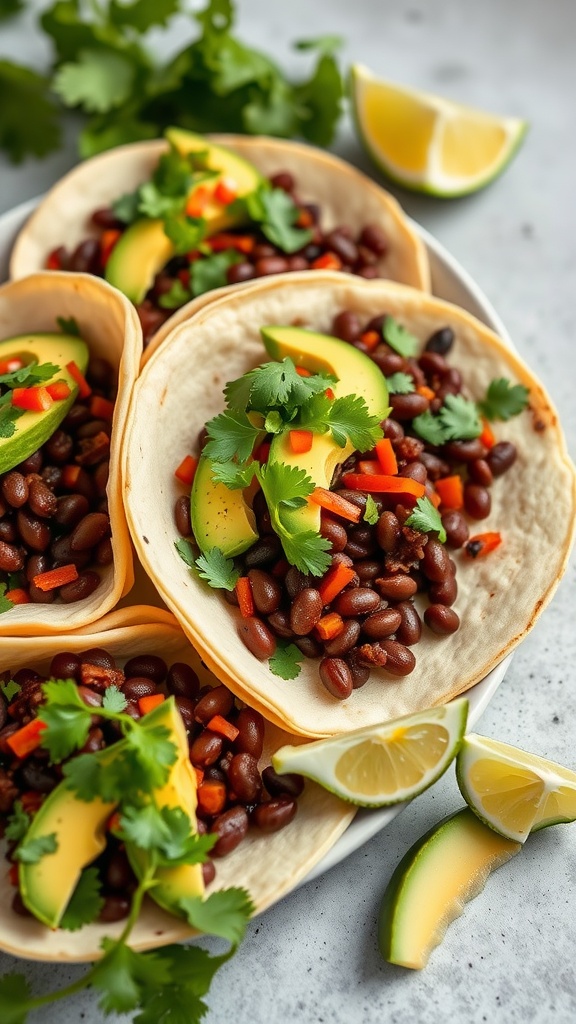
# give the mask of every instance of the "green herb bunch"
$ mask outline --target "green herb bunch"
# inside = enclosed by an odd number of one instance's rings
[[[235,9],[232,0],[209,0],[203,10],[193,14],[188,0],[57,0],[41,14],[40,25],[53,46],[53,64],[48,74],[0,58],[0,146],[15,163],[30,155],[42,157],[61,147],[63,114],[70,109],[85,116],[79,139],[80,156],[87,157],[121,144],[157,137],[171,123],[193,131],[226,131],[303,138],[324,147],[331,142],[341,112],[342,80],[334,55],[341,41],[332,36],[295,43],[298,50],[316,55],[311,75],[294,85],[270,59],[239,40],[233,33]],[[168,28],[177,16],[185,26],[187,20],[197,33],[177,54],[163,62],[146,45],[150,31]],[[0,0],[0,22],[25,10],[24,0]]]
[[[197,1024],[207,1011],[204,997],[218,968],[232,956],[243,937],[253,907],[246,891],[236,887],[213,893],[209,897],[185,896],[178,901],[178,913],[195,929],[221,937],[231,944],[228,952],[214,957],[198,946],[169,945],[146,953],[130,949],[129,940],[146,894],[157,884],[157,873],[162,867],[201,863],[217,837],[192,833],[188,816],[182,808],[159,807],[153,792],[165,784],[178,753],[167,728],[155,722],[154,716],[137,721],[125,713],[126,699],[115,686],[108,687],[98,714],[104,719],[115,723],[123,738],[106,750],[107,757],[78,752],[85,743],[91,723],[91,710],[83,703],[73,680],[51,680],[43,685],[44,701],[38,714],[45,727],[40,740],[52,763],[62,764],[63,784],[81,801],[100,800],[117,803],[119,824],[114,834],[144,851],[144,865],[126,922],[118,939],[104,938],[101,943],[102,957],[77,981],[59,991],[33,996],[23,975],[11,972],[0,979],[0,1020],[5,1024],[23,1024],[31,1011],[91,986],[100,993],[100,1006],[105,1013],[139,1011],[133,1020],[139,1024]],[[102,904],[96,868],[85,868],[60,924],[72,931],[97,920]],[[57,834],[28,838],[30,818],[18,802],[4,832],[8,840],[17,844],[14,857],[22,863],[34,863],[57,849]]]

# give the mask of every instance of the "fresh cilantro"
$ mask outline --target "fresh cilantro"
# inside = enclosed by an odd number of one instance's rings
[[[264,429],[267,434],[280,434],[286,425],[281,413],[277,410],[271,410],[266,416],[264,424]]]
[[[206,581],[211,587],[233,591],[240,574],[239,570],[235,568],[233,560],[226,557],[219,548],[215,547],[201,555],[196,559],[195,563],[199,576]]]
[[[425,441],[434,446],[441,446],[444,442],[446,438],[444,428],[438,416],[434,415],[429,409],[412,420],[412,427],[417,434]]]
[[[391,316],[387,316],[382,327],[382,336],[389,346],[405,358],[409,358],[415,356],[420,347],[420,340]]]
[[[92,712],[81,699],[75,682],[71,680],[51,680],[43,684],[42,689],[45,701],[39,708],[38,717],[47,726],[41,735],[41,746],[49,751],[51,763],[59,763],[85,744],[91,726]]]
[[[96,116],[89,120],[80,133],[78,143],[79,154],[82,159],[86,159],[106,150],[122,145],[157,138],[160,128],[152,123],[140,120],[129,113],[130,104],[127,109]]]
[[[111,684],[104,692],[102,704],[105,709],[115,712],[120,712],[124,711],[127,705],[127,699],[117,686]]]
[[[254,907],[246,891],[240,888],[230,888],[212,894],[204,899],[197,897],[185,897],[179,901],[179,907],[184,911],[190,925],[204,932],[209,929],[210,933],[218,936],[228,941],[233,945],[237,945],[243,939],[248,918],[254,911]]]
[[[217,288],[223,287],[228,284],[227,272],[230,267],[242,260],[240,255],[235,249],[229,249],[191,262],[190,271],[191,290],[194,297]]]
[[[209,439],[203,450],[203,454],[210,460],[220,462],[227,462],[236,457],[241,462],[245,462],[251,454],[256,443],[261,433],[261,429],[254,426],[245,412],[232,409],[219,414],[207,423],[206,427]]]
[[[25,1024],[28,1013],[34,1006],[34,1002],[29,985],[24,975],[13,973],[6,973],[0,979],[0,1018],[4,1024]]]
[[[6,682],[0,680],[0,692],[4,697],[7,702],[10,702],[13,696],[20,692],[20,686],[12,679],[8,679]],[[2,586],[6,587],[6,584],[0,585],[0,591]],[[12,602],[9,602],[12,607]]]
[[[0,149],[4,149],[13,163],[19,163],[27,156],[43,157],[58,148],[62,141],[62,134],[58,121],[58,109],[50,94],[48,78],[34,71],[0,59],[0,94],[3,98],[0,107]]]
[[[177,217],[183,213],[186,200],[186,192],[176,196],[163,194],[153,181],[146,181],[138,191],[137,209],[140,214],[151,219],[158,218]]]
[[[301,122],[301,134],[310,141],[322,147],[330,146],[335,124],[339,121],[342,110],[343,89],[341,76],[333,55],[335,50],[341,44],[338,36],[324,36],[318,39],[296,44],[299,50],[318,49],[320,55],[315,69],[310,79],[295,88],[296,99],[299,107],[306,113]]]
[[[60,921],[59,927],[66,930],[74,931],[97,920],[104,903],[101,893],[101,885],[97,868],[86,868],[82,873],[70,900]]]
[[[40,363],[32,362],[13,371],[0,375],[0,384],[12,389],[15,387],[30,387],[52,378],[60,369],[58,365],[50,363]]]
[[[0,583],[0,614],[11,610],[14,606],[13,602],[5,596],[6,592],[6,583]],[[1,426],[2,422],[1,415],[0,417],[0,437],[5,436],[11,436],[2,434]]]
[[[278,643],[275,652],[268,661],[269,667],[272,673],[286,680],[297,678],[301,670],[300,663],[303,659],[304,655],[295,644],[282,644]]]
[[[420,497],[417,501],[415,506],[411,514],[406,520],[406,524],[414,529],[424,532],[430,532],[437,533],[439,541],[445,544],[446,538],[446,532],[443,526],[440,514],[430,500],[426,497]]]
[[[310,400],[313,396],[324,392],[334,379],[326,375],[314,374],[304,377],[299,375],[292,360],[287,356],[284,360],[268,362],[249,371],[240,378],[228,383],[225,388],[225,396],[228,404],[232,409],[258,411],[265,415],[272,409],[276,409],[284,413],[284,417],[288,421],[292,418],[292,414]]]
[[[167,309],[176,309],[181,307],[192,299],[192,292],[183,284],[179,278],[175,278],[169,290],[161,295],[158,300],[160,307]]]
[[[24,9],[24,4],[23,0],[0,0],[0,20],[4,20],[19,12]]]
[[[218,839],[215,834],[200,835],[191,831],[190,819],[181,807],[158,807],[152,803],[147,803],[143,806],[125,806],[122,814],[119,837],[133,843],[141,849],[154,852],[157,866],[175,866],[204,862],[209,851]]]
[[[325,423],[335,441],[342,449],[349,441],[355,450],[364,452],[372,449],[377,441],[383,437],[383,433],[378,416],[371,415],[363,397],[354,395],[349,395],[333,400],[325,399]],[[315,430],[320,428],[321,424],[316,427],[314,421],[308,424],[309,429]]]
[[[307,499],[314,489],[314,482],[302,469],[279,462],[273,461],[260,466],[256,472],[266,500],[273,529],[279,537],[287,560],[303,573],[321,576],[326,572],[331,563],[330,555],[331,543],[312,530],[302,531],[290,513],[307,505]]]
[[[367,495],[366,504],[363,519],[371,525],[375,525],[379,519],[379,512],[376,503],[371,495]]]
[[[12,812],[8,818],[4,831],[5,838],[13,842],[20,842],[24,837],[31,823],[31,817],[23,808],[22,801],[18,800],[13,804]]]
[[[133,223],[138,218],[139,212],[139,190],[130,193],[126,193],[121,196],[111,204],[115,217],[126,225]]]
[[[264,185],[237,202],[244,205],[251,220],[259,224],[263,233],[273,244],[286,253],[293,253],[302,248],[311,241],[313,234],[312,230],[299,228],[295,225],[299,215],[299,210],[293,200],[284,190]]]
[[[414,379],[408,374],[401,372],[397,372],[386,378],[386,383],[389,394],[405,394],[412,393],[415,389]]]
[[[24,409],[19,409],[7,403],[0,405],[0,438],[9,438],[13,436],[16,430],[15,423],[24,413]],[[2,597],[0,600],[0,612],[9,610],[13,606],[11,602]],[[0,591],[3,596],[6,588],[4,584],[4,590]]]
[[[476,404],[460,395],[447,394],[444,403],[439,411],[438,416],[444,431],[445,440],[463,440],[476,438],[482,433],[482,427]]]
[[[146,995],[149,984],[152,989],[157,985],[167,984],[169,975],[163,962],[155,953],[141,955],[135,952],[126,945],[106,939],[102,944],[105,954],[103,960],[90,972],[92,985],[102,993],[99,1005],[105,1014],[129,1012],[146,1003]]]
[[[523,384],[512,385],[506,378],[500,378],[492,381],[488,387],[485,399],[478,403],[481,412],[489,420],[507,420],[523,411],[527,407],[529,396],[529,389]]]
[[[231,490],[240,489],[249,486],[256,470],[256,464],[253,460],[242,463],[238,463],[234,461],[220,462],[214,462],[212,466],[212,479],[216,482],[222,483]]]
[[[81,332],[77,320],[73,317],[67,318],[58,316],[56,319],[58,325],[61,331],[66,334],[78,337],[81,337]]]
[[[182,255],[197,249],[205,234],[205,221],[201,218],[193,218],[168,214],[164,220],[164,231],[174,246],[175,254]]]
[[[109,13],[110,21],[118,27],[127,27],[133,29],[139,33],[144,34],[150,29],[157,26],[166,26],[172,16],[178,14],[181,8],[181,0],[134,0],[130,3],[111,0]]]
[[[175,548],[182,559],[188,567],[193,568],[195,564],[196,555],[195,550],[190,541],[184,539],[180,539],[175,542]]]
[[[120,106],[129,99],[135,83],[136,69],[132,60],[115,49],[81,49],[75,62],[64,63],[57,71],[52,82],[52,89],[68,107],[81,107],[86,113],[106,113]]]
[[[21,842],[13,853],[13,857],[20,862],[30,864],[36,863],[44,856],[56,852],[58,845],[56,833],[50,834],[31,839],[26,840],[26,838]]]

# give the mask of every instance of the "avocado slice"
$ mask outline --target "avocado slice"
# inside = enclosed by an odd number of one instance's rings
[[[13,422],[14,430],[12,436],[0,436],[0,473],[4,473],[26,459],[50,438],[73,405],[78,392],[78,385],[65,366],[74,361],[83,374],[86,370],[89,358],[89,351],[85,342],[78,337],[61,333],[36,333],[15,336],[0,342],[0,362],[19,357],[25,365],[32,363],[54,363],[58,368],[52,377],[41,383],[48,384],[63,380],[69,385],[71,392],[68,398],[55,401],[48,410],[39,412],[27,411]]]
[[[390,411],[386,381],[378,366],[364,353],[350,344],[339,339],[300,327],[288,326],[266,326],[261,329],[265,347],[271,357],[280,361],[289,356],[296,366],[301,366],[313,373],[323,373],[335,376],[338,380],[331,386],[335,399],[356,394],[364,399],[370,413],[383,421]],[[329,488],[335,471],[354,451],[350,441],[341,449],[329,434],[315,435],[311,449],[303,454],[292,452],[288,431],[273,437],[268,461],[276,461],[305,470],[317,486]],[[285,514],[294,532],[319,531],[321,509],[310,501],[306,506]]]
[[[174,246],[165,234],[162,219],[142,219],[134,222],[122,235],[115,246],[105,268],[106,280],[121,291],[135,304],[141,303],[152,284],[156,275],[174,254]],[[169,142],[183,155],[201,153],[207,169],[220,172],[219,176],[229,178],[235,182],[238,198],[243,197],[256,190],[263,180],[256,168],[230,150],[215,144],[198,134],[177,128],[169,128],[165,134]],[[241,211],[211,200],[203,213],[206,224],[206,237],[243,222],[243,215]],[[214,186],[220,179],[214,178]]]
[[[19,863],[19,886],[23,902],[35,917],[52,929],[58,926],[83,870],[104,850],[106,843],[106,824],[118,802],[106,802],[97,797],[89,802],[80,800],[65,778],[49,795],[34,817],[25,838],[29,840],[56,835],[57,847],[54,853],[45,854],[35,863]],[[165,725],[177,750],[177,759],[171,767],[168,782],[154,794],[159,803],[163,801],[171,806],[182,806],[191,819],[191,827],[195,828],[195,777],[191,768],[187,771],[183,761],[189,757],[185,729],[173,698],[169,698],[146,715],[146,724],[150,726]],[[197,895],[204,892],[201,865],[187,866],[163,869],[162,883],[152,891],[155,898],[159,895],[166,900],[161,905],[166,906],[169,896]],[[127,744],[121,739],[118,743],[93,755],[101,764],[110,760]],[[145,854],[128,843],[126,848],[130,861],[142,865]]]
[[[213,461],[201,454],[193,481],[190,506],[192,528],[197,545],[202,553],[207,553],[215,547],[219,548],[226,557],[233,557],[245,551],[258,540],[255,516],[246,499],[243,489],[231,490],[223,484],[213,480]]]
[[[420,969],[426,965],[431,950],[441,941],[450,922],[462,913],[464,904],[481,892],[490,873],[521,850],[522,844],[501,836],[483,824],[467,807],[441,821],[414,844],[397,866],[384,895],[379,916],[378,935],[381,954],[386,960],[407,968]]]

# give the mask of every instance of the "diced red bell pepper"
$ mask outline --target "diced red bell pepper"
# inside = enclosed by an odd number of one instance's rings
[[[12,392],[12,405],[23,410],[35,412],[43,412],[48,410],[53,404],[54,400],[45,386],[34,386],[25,388],[14,388]]]
[[[67,399],[72,394],[71,389],[67,382],[63,381],[57,381],[53,383],[46,385],[46,389],[51,397],[55,401],[59,401]]]
[[[214,192],[214,197],[217,202],[223,205],[229,205],[237,198],[238,192],[238,186],[235,180],[230,177],[223,176],[219,180],[216,185]]]
[[[198,463],[198,459],[191,455],[186,455],[173,474],[183,483],[187,485],[191,485],[195,475]]]

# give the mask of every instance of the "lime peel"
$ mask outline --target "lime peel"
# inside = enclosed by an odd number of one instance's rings
[[[504,171],[521,145],[528,129],[528,122],[520,118],[495,115],[419,90],[379,79],[362,65],[356,64],[351,67],[350,88],[354,118],[361,141],[375,163],[389,178],[408,189],[447,198],[470,194],[490,183]]]
[[[463,698],[388,722],[366,727],[328,738],[295,746],[285,745],[272,756],[273,767],[279,774],[295,772],[310,778],[342,799],[360,806],[373,807],[394,805],[413,798],[433,784],[444,772],[456,755],[463,738],[467,719],[468,702]]]

